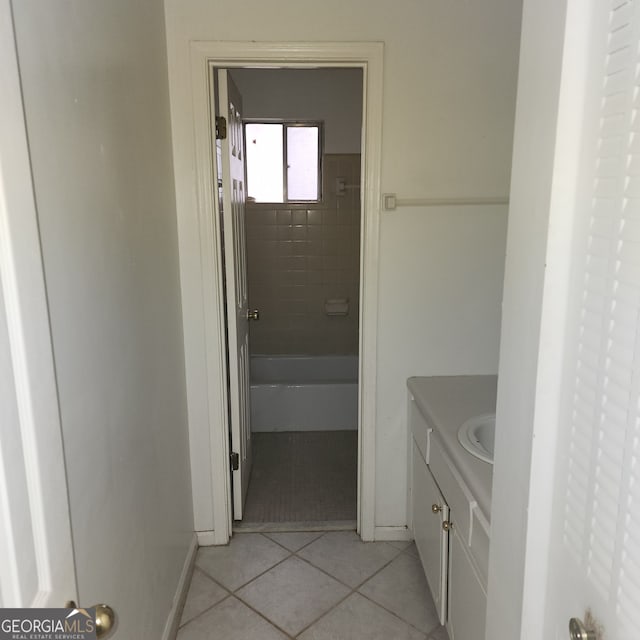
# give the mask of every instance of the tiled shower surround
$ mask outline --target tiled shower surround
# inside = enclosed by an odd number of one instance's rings
[[[250,346],[252,354],[305,354],[309,355],[358,354],[360,234],[360,154],[326,154],[323,159],[323,201],[317,204],[297,205],[280,204],[276,205],[248,203],[246,208],[249,306],[260,310],[260,320],[250,325]],[[325,299],[349,298],[348,316],[326,316]],[[344,195],[336,195],[337,179],[345,181]]]

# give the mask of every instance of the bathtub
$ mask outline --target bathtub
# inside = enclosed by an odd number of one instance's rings
[[[252,356],[251,361],[251,431],[270,431],[347,430],[357,429],[358,411],[358,356]]]

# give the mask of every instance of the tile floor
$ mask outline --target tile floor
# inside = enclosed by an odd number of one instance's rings
[[[176,640],[263,640],[295,638],[304,640],[449,640],[445,629],[439,625],[436,613],[414,545],[406,542],[363,543],[353,531],[326,532],[236,533],[228,546],[199,548],[194,572]]]
[[[264,432],[253,433],[253,464],[243,516],[243,525],[260,523],[326,521],[355,521],[357,516],[357,430],[346,431]]]

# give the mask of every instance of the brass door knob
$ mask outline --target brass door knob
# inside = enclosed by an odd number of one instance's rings
[[[248,310],[247,313],[247,319],[250,320],[258,321],[259,319],[259,312],[258,308],[253,310]]]
[[[453,529],[453,523],[450,521],[444,521],[443,520],[442,527],[444,531],[449,531]]]
[[[111,631],[114,629],[116,621],[116,616],[114,610],[109,606],[105,604],[97,604],[89,608],[95,608],[95,615],[96,637],[100,639],[107,638]],[[65,605],[66,608],[79,608],[74,601],[68,601]]]
[[[439,505],[434,503],[431,508],[432,512],[432,513],[436,514],[441,512],[443,511],[443,507]]]
[[[114,610],[109,606],[105,604],[95,604],[96,616],[96,634],[97,638],[106,638],[115,626],[116,618]]]
[[[580,619],[576,618],[571,618],[569,622],[569,626],[570,636],[571,640],[595,640],[596,634],[592,630],[588,630]]]

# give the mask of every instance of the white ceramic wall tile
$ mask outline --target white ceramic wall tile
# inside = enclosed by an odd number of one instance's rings
[[[324,202],[307,209],[293,206],[289,209],[247,204],[247,217],[249,300],[251,307],[261,309],[261,322],[252,324],[250,332],[251,352],[258,354],[307,354],[311,355],[354,354],[358,352],[359,294],[360,212],[359,190],[350,188],[343,196],[335,196],[335,180],[337,176],[344,177],[349,185],[359,183],[360,157],[357,153],[337,156],[326,155],[324,159]],[[324,299],[349,297],[350,307],[348,317],[327,317],[324,312]],[[296,293],[282,285],[300,285]],[[324,284],[323,288],[311,288],[309,284]]]

